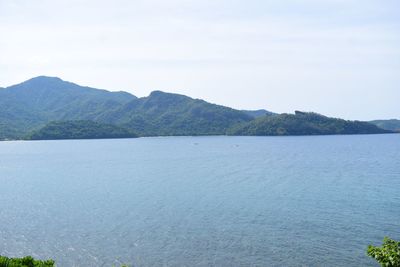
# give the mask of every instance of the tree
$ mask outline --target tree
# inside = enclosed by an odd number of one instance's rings
[[[400,267],[400,242],[398,242],[387,237],[385,237],[383,241],[383,243],[382,247],[377,247],[370,245],[368,247],[367,251],[367,255],[373,258],[379,262],[382,267]]]

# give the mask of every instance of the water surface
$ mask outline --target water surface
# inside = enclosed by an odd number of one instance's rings
[[[377,266],[365,254],[366,246],[371,243],[379,245],[384,235],[400,240],[400,135],[365,135],[359,136],[270,137],[182,137],[99,140],[13,142],[0,142],[0,254],[11,256],[31,255],[41,258],[54,258],[60,266],[109,266],[123,262],[137,266]]]

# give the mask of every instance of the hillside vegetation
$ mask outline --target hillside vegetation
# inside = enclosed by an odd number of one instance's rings
[[[181,95],[166,93],[159,91],[152,92],[148,97],[138,98],[128,93],[122,92],[112,92],[81,86],[52,77],[40,76],[10,87],[0,89],[0,127],[0,139],[16,139],[21,138],[31,131],[44,126],[49,122],[56,121],[84,120],[116,125],[128,128],[142,136],[167,135],[203,135],[224,134],[233,124],[252,120],[252,117],[240,111]]]
[[[284,114],[279,115],[266,110],[246,110],[242,111],[177,94],[154,91],[149,96],[138,98],[131,94],[124,92],[113,92],[82,86],[53,77],[40,76],[19,84],[4,88],[0,88],[0,140],[29,138],[36,139],[112,138],[137,135],[142,136],[211,135],[291,135],[384,133],[388,132],[366,122],[354,122],[329,118],[313,113],[296,113],[296,115]]]
[[[31,133],[27,138],[31,140],[46,140],[69,139],[93,139],[116,138],[133,138],[138,136],[132,132],[124,128],[112,125],[89,121],[62,121],[58,122],[52,122],[40,129]]]
[[[105,115],[99,119],[111,123],[115,123],[134,130],[143,136],[178,135],[218,135],[225,134],[227,130],[234,124],[251,121],[252,117],[240,111],[218,105],[207,103],[206,101],[195,99],[182,95],[167,93],[159,91],[154,91],[147,97],[136,99],[116,110]]]
[[[285,135],[321,135],[344,134],[368,134],[387,133],[391,131],[381,129],[376,126],[366,122],[354,121],[349,121],[341,119],[331,118],[315,113],[311,113],[296,111],[296,114],[284,114],[260,117],[248,123],[236,126],[229,130],[229,134],[234,135],[274,136]]]

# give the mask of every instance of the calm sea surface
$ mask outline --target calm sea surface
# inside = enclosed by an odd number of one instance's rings
[[[24,142],[0,142],[0,254],[11,256],[31,255],[41,258],[54,258],[60,266],[109,266],[125,263],[138,266],[377,266],[364,254],[369,243],[379,245],[385,234],[400,241],[400,135],[365,135],[361,136],[274,137],[179,137],[108,140],[44,141]]]

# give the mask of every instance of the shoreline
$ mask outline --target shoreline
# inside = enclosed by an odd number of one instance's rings
[[[123,138],[125,137],[119,138],[80,138],[58,139],[0,139],[0,142],[13,142],[22,141],[26,142],[33,141],[58,141],[81,140],[102,140],[125,139],[131,139],[154,138],[161,138],[184,137],[314,137],[337,136],[360,136],[381,135],[385,135],[400,134],[400,132],[388,132],[386,133],[372,133],[358,134],[360,133],[354,134],[326,134],[294,135],[222,135],[224,134],[218,135],[169,135],[149,136],[129,137]]]

